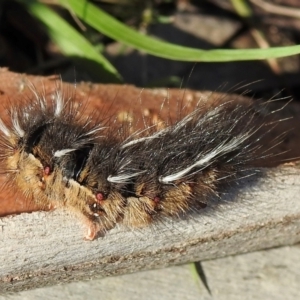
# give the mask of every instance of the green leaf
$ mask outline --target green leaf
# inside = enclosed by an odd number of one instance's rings
[[[121,82],[121,78],[117,71],[106,58],[96,51],[92,44],[79,33],[61,17],[51,9],[45,5],[33,0],[29,1],[23,0],[19,0],[35,18],[37,18],[45,26],[50,37],[56,43],[63,53],[67,55],[76,63],[84,67],[94,78],[104,82]]]
[[[71,0],[59,0],[61,4],[68,9],[73,11],[76,15],[88,24],[102,33],[110,37],[123,43],[150,54],[164,58],[182,61],[215,62],[220,62],[244,60],[257,60],[295,55],[300,53],[300,45],[285,47],[276,47],[265,49],[251,49],[233,50],[229,49],[221,50],[201,50],[177,45],[162,41],[142,34],[134,30],[120,22],[91,3],[87,1]]]

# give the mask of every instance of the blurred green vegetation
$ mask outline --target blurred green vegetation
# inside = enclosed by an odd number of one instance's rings
[[[87,26],[107,37],[139,50],[145,53],[172,60],[196,62],[222,62],[246,60],[260,60],[294,55],[300,53],[300,45],[296,45],[285,47],[273,47],[265,49],[220,49],[208,50],[196,49],[173,44],[151,37],[143,33],[142,30],[137,30],[120,21],[115,17],[94,4],[90,1],[82,0],[66,0],[48,1],[26,0],[16,0],[23,5],[28,12],[42,23],[52,41],[59,47],[60,51],[78,63],[85,66],[91,72],[98,75],[102,82],[121,82],[122,79],[118,71],[105,57],[101,52],[103,45],[92,42],[92,34],[89,39],[83,29],[80,33],[77,27],[85,28]],[[142,7],[138,16],[140,24],[151,22],[155,17],[151,8]],[[124,0],[107,0],[103,2],[108,2],[116,7],[120,7],[120,2],[124,6],[129,5],[128,1]],[[65,12],[72,16],[73,22],[67,21],[65,17],[61,14],[61,10],[65,10]],[[169,19],[160,16],[155,19],[161,22],[165,22]],[[142,4],[140,1],[131,1],[131,6],[135,2],[137,6]],[[122,15],[121,8],[117,14]]]

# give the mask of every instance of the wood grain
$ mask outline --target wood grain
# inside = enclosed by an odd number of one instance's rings
[[[155,300],[159,299],[170,300],[229,300],[251,299],[262,300],[268,299],[277,300],[287,299],[292,300],[299,300],[300,266],[300,244],[254,252],[240,255],[205,261],[201,263],[206,280],[208,288],[195,275],[191,264],[170,267],[157,270],[152,270],[119,276],[103,278],[98,280],[94,280],[75,282],[16,293],[9,295],[0,296],[0,300],[34,300],[44,299],[48,300],[59,299],[70,300],[93,299],[120,300]]]

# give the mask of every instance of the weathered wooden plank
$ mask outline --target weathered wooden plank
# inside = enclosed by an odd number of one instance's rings
[[[247,178],[240,184],[239,189],[230,191],[223,200],[222,204],[216,207],[213,203],[209,209],[205,209],[199,214],[188,220],[167,221],[154,227],[136,231],[129,231],[123,228],[116,228],[108,233],[104,238],[89,242],[83,240],[84,229],[78,221],[67,212],[60,211],[48,212],[38,212],[6,217],[1,219],[0,250],[0,288],[1,292],[12,291],[17,291],[76,280],[95,278],[132,272],[191,261],[211,259],[255,250],[296,243],[300,241],[300,171],[298,166],[291,167],[283,166],[269,171],[261,178]]]
[[[300,245],[295,245],[248,253],[243,255],[231,256],[202,262],[202,266],[211,295],[197,276],[193,275],[191,265],[184,265],[171,267],[158,270],[153,270],[97,280],[83,281],[15,293],[9,296],[0,296],[0,300],[28,300],[43,299],[50,300],[54,299],[77,300],[83,299],[130,300],[153,300],[160,299],[171,300],[226,299],[234,300],[247,299],[267,299],[280,300],[284,299],[299,300],[300,264]]]

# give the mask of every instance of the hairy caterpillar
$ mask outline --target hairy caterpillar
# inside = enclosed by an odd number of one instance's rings
[[[1,169],[7,174],[8,184],[20,188],[26,197],[33,201],[41,201],[44,205],[66,206],[74,210],[82,216],[89,227],[86,239],[91,239],[120,223],[132,228],[146,226],[167,216],[171,217],[180,215],[194,209],[204,208],[212,195],[219,195],[223,184],[233,182],[254,166],[257,160],[273,153],[261,149],[263,136],[273,127],[264,106],[259,107],[249,103],[238,103],[234,101],[220,102],[210,107],[197,107],[180,120],[166,124],[165,128],[155,131],[146,129],[140,137],[140,133],[128,134],[134,130],[131,124],[116,126],[111,123],[105,124],[84,115],[84,111],[77,107],[72,97],[64,99],[63,91],[58,87],[51,103],[33,89],[36,99],[26,102],[18,108],[11,108],[9,113],[11,120],[8,124],[1,120],[0,127],[1,132],[0,145],[4,150],[1,154]],[[276,145],[277,141],[273,141],[269,147]]]
[[[94,146],[80,175],[69,183],[79,188],[76,194],[85,199],[94,213],[90,220],[96,225],[88,237],[92,239],[97,232],[104,232],[119,223],[131,228],[146,226],[165,217],[178,216],[193,209],[204,208],[212,195],[219,195],[219,189],[222,184],[227,184],[246,174],[248,170],[254,167],[257,160],[272,154],[271,147],[265,151],[261,149],[262,144],[261,140],[266,132],[272,128],[273,124],[263,111],[263,107],[259,108],[249,104],[243,103],[228,102],[220,103],[208,110],[203,107],[199,107],[182,119],[154,133],[149,133],[140,138],[135,137],[129,141],[125,138],[121,139],[119,134],[115,135],[111,132]],[[74,197],[75,188],[68,188],[69,197]]]

